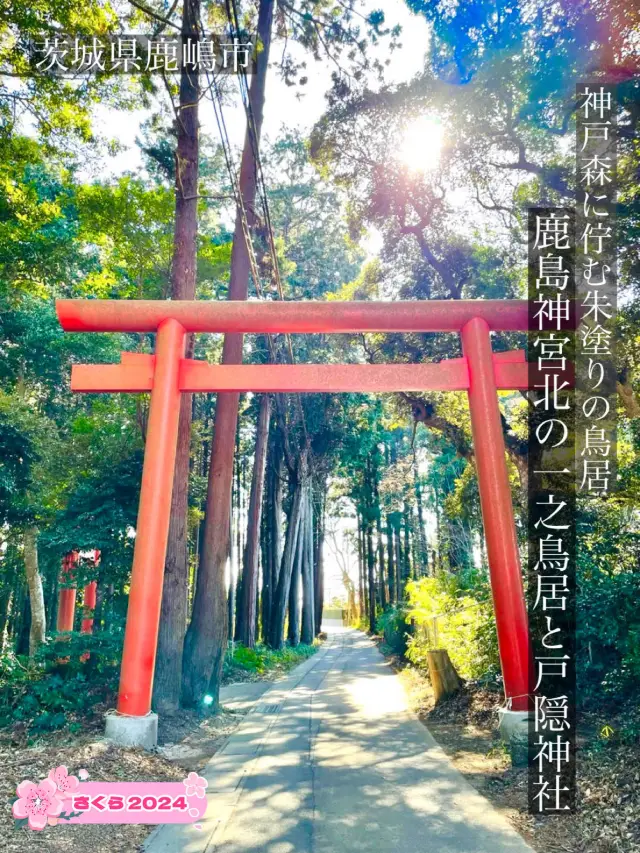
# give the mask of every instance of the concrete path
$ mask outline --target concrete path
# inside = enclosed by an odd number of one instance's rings
[[[144,849],[149,853],[382,853],[532,853],[528,846],[497,811],[464,780],[416,717],[409,711],[401,683],[370,640],[358,631],[334,629],[320,652],[264,692],[222,750],[211,759],[202,773],[208,780],[208,810],[199,830],[192,826],[163,826],[152,833]]]
[[[220,701],[224,708],[233,711],[241,711],[245,712],[249,710],[263,694],[273,686],[274,682],[262,681],[254,682],[241,682],[225,686],[220,689]]]

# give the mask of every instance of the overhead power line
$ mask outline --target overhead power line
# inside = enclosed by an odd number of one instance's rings
[[[241,225],[249,260],[251,273],[258,298],[265,300],[265,292],[262,285],[246,207],[239,183],[231,144],[224,116],[222,97],[216,78],[206,69],[207,86],[204,94],[211,101],[223,151],[225,163],[229,176],[233,195],[240,218]],[[247,123],[247,131],[256,172],[256,185],[266,227],[274,281],[279,299],[285,301],[266,187],[258,143],[258,137],[250,99],[246,73],[242,68],[238,80]],[[295,394],[296,408],[308,450],[310,443],[303,409],[299,393]],[[236,27],[236,38],[240,30],[238,20],[237,9],[234,2],[232,10],[227,1],[227,11],[232,39],[234,35],[234,20]],[[272,335],[267,333],[266,335],[272,363],[278,363],[278,357],[276,345]],[[285,337],[290,363],[295,363],[291,337],[287,333]],[[205,34],[201,19],[199,25],[201,34]],[[286,421],[283,416],[283,427],[287,432]]]
[[[241,66],[238,75],[240,93],[245,111],[247,126],[247,131],[252,151],[256,172],[256,184],[262,208],[265,226],[266,226],[274,279],[279,298],[284,301],[284,295],[269,205],[268,197],[260,153],[257,129],[251,101],[248,81],[245,68]],[[240,38],[240,25],[236,0],[225,0],[231,39]],[[307,449],[310,443],[300,395],[296,393],[295,397],[298,414],[304,435]],[[286,333],[285,338],[291,363],[295,363],[291,336]]]

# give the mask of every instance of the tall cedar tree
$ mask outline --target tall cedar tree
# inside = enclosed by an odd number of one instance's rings
[[[190,394],[181,394],[179,427],[162,603],[154,687],[154,708],[165,712],[177,709],[180,699],[183,646],[187,617],[188,555],[188,492],[192,403]],[[200,93],[199,74],[187,66],[182,70],[176,119],[177,129],[174,244],[171,277],[171,297],[175,300],[194,300],[196,291],[198,176],[199,141],[198,132],[198,104]],[[181,31],[184,42],[188,37],[195,38],[200,14],[200,0],[184,0]],[[188,336],[187,357],[192,356],[193,336]]]
[[[218,706],[220,681],[228,630],[225,585],[225,566],[229,549],[230,505],[235,439],[237,427],[239,400],[239,393],[220,393],[217,398],[216,415],[209,475],[203,538],[192,616],[185,640],[183,668],[183,700],[187,706],[196,706],[207,692],[212,696],[214,709]],[[274,4],[273,0],[260,0],[257,38],[262,49],[257,53],[255,72],[250,83],[249,99],[254,122],[255,137],[254,144],[258,147],[262,123]],[[248,249],[243,232],[241,209],[237,209],[228,295],[229,300],[247,300],[250,269]],[[240,170],[240,188],[250,229],[255,222],[256,170],[250,128],[246,132]],[[237,364],[242,362],[243,335],[229,334],[225,336],[222,364]]]

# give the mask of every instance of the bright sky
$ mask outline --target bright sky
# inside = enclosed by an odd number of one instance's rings
[[[309,131],[325,110],[325,94],[330,85],[332,71],[335,67],[329,59],[317,63],[301,48],[294,44],[293,58],[307,61],[308,83],[303,87],[288,87],[278,77],[274,68],[268,74],[263,134],[270,139],[276,138],[284,128]],[[425,19],[410,12],[403,0],[366,0],[362,9],[383,9],[388,26],[400,24],[402,28],[401,47],[389,56],[385,39],[372,53],[382,60],[391,59],[386,78],[389,82],[401,82],[410,79],[424,67],[424,56],[428,48],[429,29]],[[102,106],[96,112],[99,128],[106,135],[113,135],[126,150],[105,160],[103,177],[138,168],[142,162],[135,140],[139,133],[140,123],[148,116],[145,110],[123,114]],[[238,92],[234,105],[225,109],[225,118],[232,144],[241,147],[244,138],[245,118]],[[214,138],[218,136],[211,103],[205,99],[200,112],[200,119],[203,129]],[[283,46],[281,41],[274,41],[271,57],[278,58]]]

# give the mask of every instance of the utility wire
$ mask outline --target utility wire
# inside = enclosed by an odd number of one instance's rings
[[[211,76],[208,69],[204,69],[208,84],[204,94],[211,101],[224,155],[225,163],[230,178],[233,196],[240,215],[240,221],[249,259],[250,269],[257,295],[260,299],[265,300],[265,294],[261,281],[243,196],[240,188],[222,105],[222,96],[215,75]],[[261,179],[256,183],[268,227],[269,243],[276,280],[276,286],[280,300],[284,298],[273,233],[263,173],[257,145],[257,135],[248,97],[246,102],[241,85],[241,92],[247,115],[247,124],[257,176]],[[307,448],[310,443],[299,394],[294,394]],[[274,339],[270,333],[265,333],[272,363],[278,363],[279,359]],[[289,334],[284,336],[287,343],[291,364],[295,363]],[[290,444],[289,439],[286,418],[282,412],[286,446]],[[205,34],[201,19],[199,25],[201,34]],[[246,90],[246,75],[243,75],[244,83]]]
[[[259,147],[257,130],[250,97],[246,71],[241,65],[239,71],[238,79],[240,92],[246,116],[248,137],[251,145],[256,172],[256,182],[267,232],[274,280],[279,298],[284,302],[284,295],[267,193]],[[236,0],[225,0],[231,39],[240,38],[240,27]],[[305,438],[305,442],[308,449],[310,442],[300,396],[296,394],[297,411]],[[291,363],[295,363],[291,337],[286,333],[285,338]]]

